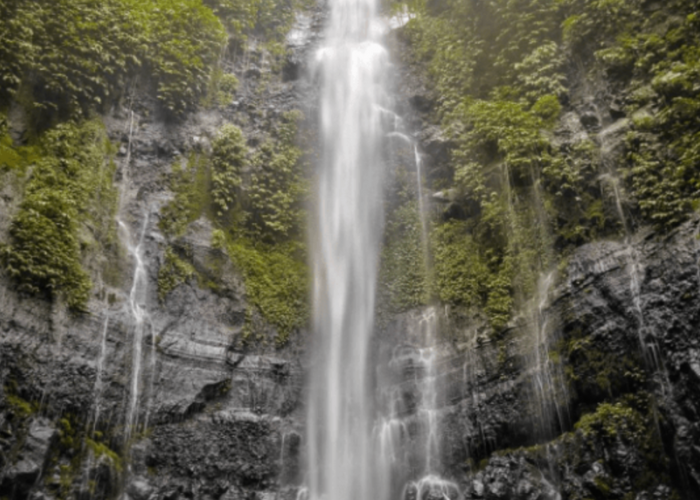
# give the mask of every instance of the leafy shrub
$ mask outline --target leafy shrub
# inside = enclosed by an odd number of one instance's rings
[[[148,61],[157,80],[159,99],[167,109],[176,114],[180,114],[197,104],[206,91],[211,71],[218,59],[225,40],[225,35],[221,23],[211,10],[203,6],[200,0],[156,0],[149,14],[149,45],[152,49],[152,53],[147,53]]]
[[[179,285],[185,282],[196,274],[194,268],[191,264],[180,258],[172,247],[168,247],[165,252],[164,256],[164,260],[158,271],[158,295],[161,302],[163,302],[169,293]]]
[[[23,88],[28,92],[31,106],[40,109],[55,109],[70,113],[85,113],[118,97],[125,87],[127,79],[138,74],[141,69],[148,69],[155,79],[159,99],[165,108],[176,114],[195,105],[206,90],[210,74],[225,41],[224,31],[219,20],[198,0],[151,0],[143,2],[136,0],[4,0],[0,6],[0,29],[6,42],[0,50],[0,80],[11,95]]]
[[[212,183],[211,195],[213,203],[217,211],[217,215],[221,217],[233,208],[242,182],[242,173],[247,153],[246,143],[241,130],[234,125],[227,124],[220,129],[212,145],[212,155],[211,159],[212,171],[211,177]]]
[[[31,92],[34,107],[69,108],[80,111],[103,102],[106,97],[117,93],[127,73],[140,56],[137,52],[144,26],[138,16],[131,15],[114,2],[47,0],[29,0],[25,2],[6,0],[3,4],[3,14],[0,29],[4,34],[3,53],[0,53],[0,78],[9,92],[16,92],[23,83]]]
[[[566,93],[566,88],[564,84],[566,79],[562,71],[564,59],[560,46],[555,41],[547,41],[536,48],[519,62],[514,65],[518,85],[522,90],[525,98],[530,102],[534,102],[543,97],[548,95],[555,98]],[[547,102],[552,103],[554,102],[550,96]],[[557,118],[559,113],[557,112],[553,118]]]
[[[261,4],[260,0],[203,0],[204,4],[212,9],[213,12],[221,19],[225,26],[235,38],[245,39],[245,33],[255,27],[259,9]]]
[[[578,53],[584,53],[599,50],[614,42],[616,35],[624,32],[631,28],[638,19],[642,11],[641,6],[641,0],[565,0],[561,2],[566,18],[563,24],[563,38]]]
[[[202,101],[203,105],[208,108],[215,107],[225,107],[232,103],[235,95],[238,88],[239,82],[235,75],[230,73],[226,73],[220,68],[216,68],[213,72],[210,79],[208,89],[205,97]]]
[[[245,205],[247,227],[261,237],[269,241],[282,241],[299,229],[302,218],[301,205],[305,191],[305,185],[301,176],[301,151],[296,144],[297,122],[300,117],[299,112],[291,112],[284,115],[280,124],[273,132],[273,138],[266,140],[252,158],[249,180],[245,188]]]
[[[114,197],[111,181],[112,168],[105,168],[107,142],[104,129],[97,121],[80,124],[71,123],[60,125],[43,136],[40,143],[41,157],[34,165],[24,198],[10,228],[11,244],[2,246],[0,253],[5,270],[18,284],[18,289],[34,294],[45,293],[52,297],[61,296],[68,306],[77,310],[83,309],[87,302],[91,287],[90,278],[81,266],[81,242],[79,230],[83,221],[92,220],[96,227],[109,223]]]

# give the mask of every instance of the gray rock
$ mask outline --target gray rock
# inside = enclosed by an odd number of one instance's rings
[[[145,479],[140,477],[135,477],[130,483],[127,488],[127,492],[133,500],[149,500],[150,496],[153,494],[154,490],[153,486]]]
[[[472,481],[471,486],[471,491],[473,496],[477,498],[483,498],[485,490],[485,489],[484,485],[482,481],[478,479]]]
[[[30,459],[22,459],[14,465],[9,468],[5,474],[5,478],[10,481],[11,484],[14,483],[25,485],[31,485],[38,479],[41,469],[40,465]]]

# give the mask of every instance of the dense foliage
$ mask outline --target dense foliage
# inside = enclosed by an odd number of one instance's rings
[[[470,283],[499,281],[497,307],[488,314],[494,326],[503,325],[514,305],[533,295],[539,275],[552,267],[574,247],[602,236],[619,234],[633,223],[629,216],[667,230],[682,221],[700,201],[700,140],[698,68],[700,14],[694,1],[676,0],[665,5],[634,0],[500,0],[490,1],[419,0],[407,3],[414,16],[403,31],[412,49],[412,63],[426,68],[437,95],[436,114],[453,145],[450,176],[430,179],[438,188],[446,188],[461,208],[440,220],[432,238],[442,242],[434,250],[436,295],[446,302],[465,305],[483,302],[491,293]],[[572,110],[572,98],[581,99],[581,88],[572,88],[572,82],[605,82],[624,102],[614,105],[623,135],[624,154],[612,157],[605,151],[599,123],[576,138],[557,139],[564,113]],[[468,247],[469,267],[473,277],[465,277],[460,257]]]
[[[158,271],[158,293],[161,303],[168,294],[179,285],[195,275],[195,269],[190,263],[178,256],[176,252],[172,247],[168,247],[165,252],[163,262]]]
[[[212,145],[213,150],[211,159],[212,173],[212,179],[211,196],[219,217],[232,210],[240,192],[239,189],[242,182],[242,172],[247,152],[247,148],[242,132],[238,127],[229,124],[223,126],[220,130]]]
[[[2,162],[12,159],[15,168],[31,169],[23,201],[13,219],[10,231],[11,243],[0,247],[0,254],[5,270],[18,284],[20,289],[34,294],[45,293],[52,297],[62,297],[68,306],[74,309],[82,309],[86,305],[91,287],[91,280],[81,264],[82,252],[90,245],[110,245],[114,244],[114,223],[112,218],[116,205],[116,195],[112,187],[113,163],[109,162],[108,154],[110,146],[100,122],[92,121],[80,124],[64,123],[41,136],[34,146],[14,148],[3,137]],[[13,167],[11,163],[5,163],[2,168]]]
[[[233,263],[242,271],[246,288],[246,297],[253,309],[277,329],[276,346],[283,346],[289,339],[290,334],[306,325],[309,315],[308,295],[309,291],[309,276],[303,244],[292,242],[272,245],[253,241],[246,238],[231,239],[227,247],[227,251]],[[255,326],[249,315],[245,341],[255,332]]]
[[[306,184],[302,178],[300,169],[302,152],[296,144],[297,122],[303,118],[300,112],[291,112],[283,115],[277,126],[272,129],[269,137],[265,140],[252,158],[244,208],[246,212],[246,224],[250,231],[267,241],[281,241],[292,235],[301,236],[300,227],[303,221],[302,207],[306,192]]]
[[[109,0],[105,1],[87,0],[3,0],[0,4],[0,31],[3,41],[0,51],[0,79],[4,91],[22,100],[31,108],[56,109],[65,113],[84,113],[93,108],[99,109],[125,92],[128,81],[140,75],[148,75],[157,89],[157,96],[167,110],[177,114],[195,105],[207,89],[210,75],[226,40],[221,21],[199,0]]]

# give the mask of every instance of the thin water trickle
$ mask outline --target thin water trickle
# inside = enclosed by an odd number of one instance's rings
[[[696,259],[696,266],[697,286],[700,293],[700,222],[697,222],[696,229],[694,235],[695,246],[696,254],[695,261]]]
[[[642,301],[641,280],[643,271],[637,251],[632,242],[632,232],[629,220],[625,212],[619,184],[620,180],[615,174],[612,168],[608,166],[609,172],[601,176],[601,180],[607,180],[612,188],[617,212],[623,231],[623,237],[631,297],[635,315],[637,319],[637,332],[640,348],[647,364],[654,370],[658,370],[660,366],[657,347],[655,341],[649,342],[644,338],[647,327]]]
[[[93,433],[98,423],[100,415],[100,407],[103,390],[103,379],[104,365],[106,357],[107,345],[107,337],[109,322],[109,316],[106,316],[104,322],[101,334],[100,353],[98,358],[96,378],[93,392],[95,397],[93,423],[92,428]]]
[[[641,281],[643,271],[638,253],[632,242],[632,227],[629,219],[624,209],[623,197],[620,187],[620,178],[609,155],[609,133],[602,131],[599,135],[601,142],[602,163],[607,171],[600,176],[600,180],[607,182],[612,189],[616,209],[623,232],[628,273],[630,282],[630,291],[638,324],[637,331],[640,348],[647,364],[654,370],[658,370],[660,366],[656,344],[654,340],[648,343],[644,336],[647,328],[642,302]]]
[[[568,408],[569,397],[560,364],[552,362],[549,353],[552,340],[550,336],[548,310],[551,290],[555,282],[556,275],[553,271],[540,278],[536,293],[530,313],[534,344],[534,358],[536,399],[539,405],[541,431],[546,435],[552,435],[567,428],[570,423]]]
[[[136,425],[141,383],[143,356],[142,351],[144,334],[148,317],[148,313],[145,307],[147,288],[147,273],[143,250],[143,244],[149,220],[148,211],[145,215],[143,224],[138,241],[134,246],[128,226],[120,220],[119,225],[124,234],[124,240],[127,245],[128,251],[135,263],[132,285],[129,295],[128,306],[130,314],[133,320],[132,351],[132,366],[130,396],[125,430],[127,442]]]
[[[428,238],[428,233],[426,217],[427,216],[424,202],[422,180],[422,160],[419,152],[417,143],[414,143],[414,154],[416,170],[417,182],[419,213],[422,235],[423,251],[424,259],[426,259],[426,270],[429,266],[428,264],[429,256],[428,247],[429,243]]]
[[[143,222],[138,236],[138,240],[134,241],[131,227],[122,218],[128,195],[130,184],[132,146],[135,121],[138,121],[138,117],[131,109],[129,113],[127,151],[122,167],[122,181],[120,187],[119,205],[117,218],[119,239],[126,248],[134,264],[134,270],[126,308],[131,319],[132,341],[130,388],[129,400],[125,423],[124,442],[128,443],[138,423],[139,400],[141,396],[143,369],[143,343],[146,330],[150,327],[149,316],[146,307],[148,287],[148,280],[144,249],[144,242],[150,219],[150,207],[146,206],[142,213]],[[155,364],[155,333],[151,331],[151,340],[152,350],[150,358],[151,365]],[[151,366],[151,375],[153,379],[153,366]],[[142,424],[147,425],[146,420]]]

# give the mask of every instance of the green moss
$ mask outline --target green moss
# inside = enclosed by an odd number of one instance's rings
[[[0,174],[4,171],[12,171],[20,175],[24,175],[27,168],[36,162],[40,157],[36,147],[28,146],[18,146],[14,144],[9,132],[9,124],[6,115],[0,112]]]
[[[307,325],[309,315],[308,300],[308,270],[305,264],[304,251],[300,244],[290,243],[271,245],[253,242],[246,239],[234,239],[228,245],[228,253],[232,261],[242,272],[245,284],[247,302],[277,329],[276,343],[280,347],[287,342],[291,333]],[[248,337],[254,332],[248,331]],[[249,326],[253,323],[247,322]]]
[[[173,247],[168,247],[165,252],[163,264],[160,267],[158,273],[158,293],[159,299],[162,303],[169,293],[179,285],[184,283],[195,275],[195,268],[188,262],[179,257]]]
[[[207,166],[208,160],[205,154],[191,152],[184,166],[180,160],[173,165],[170,180],[170,187],[174,194],[173,199],[162,209],[159,226],[163,233],[169,236],[181,236],[186,230],[189,224],[195,221],[209,209],[210,201],[211,176]]]
[[[21,419],[25,419],[36,413],[38,410],[38,405],[34,403],[31,403],[12,393],[5,387],[5,395],[6,401],[16,416]]]
[[[489,270],[472,238],[468,233],[464,224],[456,222],[449,222],[434,229],[432,236],[432,243],[435,271],[435,285],[438,296],[442,302],[458,305],[473,306],[479,306],[483,304],[483,299],[487,293]]]
[[[442,302],[458,306],[479,308],[485,312],[494,330],[497,331],[504,327],[510,319],[513,306],[513,271],[512,260],[508,257],[502,258],[494,257],[490,250],[485,252],[469,233],[467,224],[460,222],[452,221],[438,226],[433,230],[431,237],[434,266],[434,286],[436,295]]]
[[[85,437],[85,443],[90,451],[91,450],[96,458],[107,458],[114,469],[119,473],[121,473],[123,469],[123,463],[121,457],[105,443]]]
[[[584,415],[575,425],[575,430],[580,431],[585,438],[593,438],[607,440],[621,439],[626,442],[641,447],[649,446],[646,441],[649,431],[646,419],[636,410],[621,402],[613,404],[609,403],[600,403],[595,412]]]
[[[72,452],[74,448],[78,448],[79,440],[77,433],[75,418],[72,414],[67,414],[59,420],[58,424],[59,432],[59,443],[60,449],[64,452]]]
[[[389,215],[385,231],[385,242],[382,248],[379,279],[380,287],[379,293],[389,311],[398,312],[429,303],[429,279],[426,267],[426,258],[422,242],[423,236],[417,202],[414,200],[405,202]]]
[[[60,125],[43,135],[37,145],[42,154],[32,169],[23,200],[10,228],[11,244],[0,247],[0,258],[6,271],[17,282],[19,290],[35,294],[44,294],[52,298],[61,297],[72,310],[83,310],[87,303],[92,284],[89,276],[80,263],[92,243],[80,234],[90,234],[94,242],[104,246],[115,245],[113,213],[116,197],[112,184],[113,163],[107,161],[107,144],[104,128],[98,121],[79,123],[69,123]],[[89,233],[82,232],[85,227],[90,228]]]

